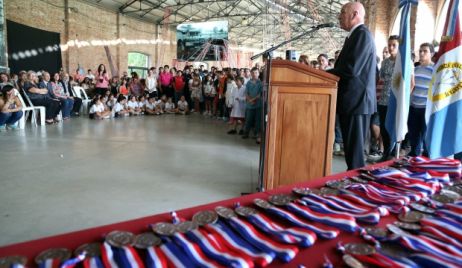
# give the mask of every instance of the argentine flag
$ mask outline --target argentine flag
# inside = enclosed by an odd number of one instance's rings
[[[447,17],[440,45],[440,50],[437,52],[432,80],[429,90],[429,95],[427,100],[426,113],[427,128],[426,143],[430,158],[446,157],[462,151],[462,41],[460,29],[459,12],[459,0],[451,0],[449,5]]]
[[[398,53],[396,57],[393,75],[392,88],[388,105],[385,126],[389,134],[391,143],[395,143],[404,140],[406,134],[408,130],[407,126],[407,122],[409,111],[410,100],[411,74],[413,68],[411,58],[410,24],[410,18],[411,4],[417,4],[419,0],[401,0],[398,7],[402,9],[400,31],[400,41]]]

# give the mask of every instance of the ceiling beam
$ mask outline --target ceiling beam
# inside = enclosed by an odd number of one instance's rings
[[[138,1],[139,0],[132,0],[125,3],[125,4],[120,7],[119,8],[119,12],[123,14],[124,10],[128,7],[132,5],[134,3]]]

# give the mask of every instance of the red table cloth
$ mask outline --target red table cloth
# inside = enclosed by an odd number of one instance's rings
[[[151,224],[164,221],[171,222],[172,218],[170,212],[146,217],[83,230],[39,239],[6,246],[0,248],[0,257],[15,255],[22,255],[28,258],[28,266],[35,266],[34,259],[40,252],[50,248],[64,247],[73,251],[79,246],[86,243],[102,241],[104,235],[114,230],[130,231],[136,234],[148,231]],[[308,267],[321,267],[325,260],[326,255],[335,266],[342,263],[341,256],[336,250],[336,245],[340,240],[344,243],[353,242],[364,242],[358,235],[343,232],[335,239],[329,240],[325,240],[318,238],[314,246],[306,249],[301,249],[295,259],[289,263],[285,264],[275,260],[269,267],[297,267],[302,264]],[[318,188],[324,185],[326,181],[357,175],[358,171],[350,171],[316,179],[311,181],[278,188],[273,190],[253,194],[176,211],[179,217],[190,220],[196,212],[204,210],[212,210],[217,206],[222,206],[233,207],[237,202],[241,205],[251,205],[253,200],[257,198],[267,199],[270,195],[284,193],[290,193],[294,187],[301,187]],[[385,218],[382,218],[378,226],[382,226],[397,219],[393,216],[389,216]],[[393,162],[385,162],[368,167],[373,168],[390,165]]]

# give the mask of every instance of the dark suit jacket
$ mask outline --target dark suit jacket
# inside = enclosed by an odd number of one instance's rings
[[[340,77],[338,86],[337,103],[337,113],[348,115],[371,114],[376,113],[376,70],[377,66],[376,57],[376,52],[374,40],[371,34],[365,25],[361,25],[356,28],[345,42],[333,69],[327,71]]]
[[[67,82],[67,83],[62,80],[59,80],[59,82],[62,86],[64,89],[65,93],[69,93],[69,96],[74,97],[70,83],[70,81]]]

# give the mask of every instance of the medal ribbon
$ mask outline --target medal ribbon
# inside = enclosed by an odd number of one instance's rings
[[[202,267],[215,267],[219,265],[212,260],[208,258],[197,244],[193,243],[187,239],[185,235],[179,232],[175,233],[171,236],[173,241],[182,248],[185,253],[189,258],[191,262],[193,262],[195,266]]]
[[[236,233],[229,228],[224,222],[219,221],[215,224],[210,224],[203,226],[209,233],[213,234],[219,243],[234,252],[241,256],[253,259],[255,264],[260,267],[264,267],[271,263],[274,259],[276,255],[272,252],[268,253],[261,250],[252,245],[242,238]]]
[[[275,253],[278,259],[284,262],[288,262],[294,258],[298,252],[298,248],[290,245],[285,245],[272,240],[254,228],[251,224],[241,220],[237,217],[233,217],[228,220],[228,222],[235,231],[236,231],[245,239],[250,243],[262,250],[266,252],[271,252]]]
[[[346,189],[352,191],[356,193],[363,193],[367,195],[370,199],[375,201],[381,204],[393,204],[401,206],[405,205],[409,203],[409,198],[398,194],[394,191],[384,190],[380,190],[373,186],[369,184],[365,185],[366,184],[355,184],[346,186]]]
[[[422,236],[418,236],[402,232],[405,233],[399,238],[400,244],[409,249],[418,252],[424,252],[430,255],[436,256],[443,261],[448,262],[455,264],[462,265],[462,258],[456,257],[451,254],[446,252],[439,247],[426,237]]]
[[[462,223],[462,214],[456,211],[443,209],[441,209],[437,211],[437,215],[442,216],[448,218],[450,218],[460,223]]]
[[[73,258],[66,260],[61,266],[61,268],[71,268],[75,267],[78,263],[82,262],[85,258],[86,253],[84,252]]]
[[[161,247],[156,247],[152,246],[146,249],[147,252],[146,257],[146,267],[149,268],[167,268],[168,266],[167,258],[166,257],[160,248]]]
[[[308,247],[312,246],[315,242],[317,237],[315,233],[309,230],[304,229],[295,227],[289,228],[285,228],[276,223],[272,221],[261,213],[257,214],[251,215],[246,218],[246,219],[262,231],[275,239],[280,242],[288,244],[296,244],[302,247]]]
[[[110,245],[106,242],[104,242],[102,247],[101,248],[102,259],[103,263],[106,268],[117,268],[119,267],[116,262],[115,260],[114,253]]]
[[[241,267],[250,268],[254,267],[252,259],[239,256],[233,252],[225,252],[222,247],[217,244],[216,241],[209,238],[207,233],[204,233],[197,229],[189,232],[186,235],[188,238],[198,244],[199,246],[208,257],[214,260],[227,267]]]
[[[83,267],[86,268],[105,268],[102,261],[99,257],[89,257],[91,258],[86,258],[83,262]]]
[[[61,261],[58,259],[46,259],[46,260],[39,264],[39,268],[59,268],[60,266]]]
[[[198,266],[193,263],[192,263],[179,246],[176,245],[172,240],[168,238],[164,238],[163,243],[159,248],[166,258],[168,263],[168,267],[176,267],[180,268],[185,267],[196,267]]]
[[[462,243],[456,239],[455,239],[441,231],[436,228],[429,226],[422,226],[422,231],[423,231],[436,237],[440,240],[444,242],[449,243],[455,246],[462,248]]]
[[[421,219],[420,223],[424,226],[429,226],[434,228],[458,240],[458,241],[462,241],[462,231],[460,223],[458,223],[452,220],[446,218],[428,217],[424,217],[426,218]]]
[[[326,239],[332,239],[338,236],[340,230],[336,229],[329,228],[323,227],[319,227],[309,224],[306,223],[291,212],[283,210],[274,206],[273,206],[265,210],[267,211],[273,215],[275,215],[285,220],[298,227],[299,227],[313,231],[319,237]]]
[[[301,199],[300,202],[302,204],[309,207],[314,210],[321,213],[326,213],[344,215],[348,215],[353,217],[357,220],[363,222],[371,224],[377,224],[380,219],[380,214],[374,211],[364,212],[359,212],[356,210],[352,211],[344,207],[340,204],[335,201],[331,200],[318,196],[314,197],[308,196]]]
[[[458,160],[445,158],[441,158],[432,160],[428,158],[423,156],[414,157],[409,160],[411,167],[416,168],[435,171],[444,173],[448,173],[450,177],[456,178],[461,178],[462,167],[461,162]]]
[[[328,214],[320,213],[313,211],[307,207],[302,206],[294,203],[290,203],[285,207],[289,210],[304,218],[312,221],[321,223],[338,228],[339,229],[349,232],[353,232],[358,231],[359,227],[353,217],[348,215],[332,214]]]
[[[459,266],[448,263],[434,255],[418,254],[412,254],[409,258],[421,267],[443,268],[458,268]]]
[[[394,267],[392,268],[410,267],[406,264],[404,264],[379,253],[376,253],[368,255],[349,253],[349,254],[362,263],[371,265],[375,267]],[[341,252],[345,254],[345,249],[341,242],[340,241],[337,245],[337,249],[341,251]]]

